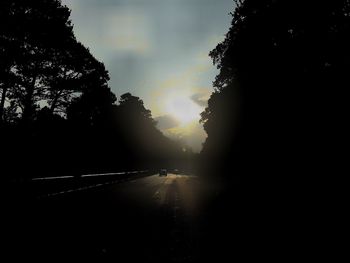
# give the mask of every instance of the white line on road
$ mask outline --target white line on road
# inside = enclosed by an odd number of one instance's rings
[[[58,176],[56,177],[49,177],[37,178],[33,178],[32,181],[46,180],[61,179],[74,178],[74,176]]]
[[[148,170],[145,170],[141,171],[135,171],[127,172],[109,173],[91,174],[85,174],[78,177],[94,177],[101,176],[116,175],[133,174],[137,173],[141,173],[148,172]],[[48,180],[64,179],[73,178],[75,177],[73,176],[57,176],[55,177],[46,177],[34,178],[30,179],[33,181]]]
[[[130,182],[130,177],[129,179],[125,179],[117,180],[111,182],[101,183],[93,185],[71,189],[54,193],[51,193],[44,195],[36,197],[40,199],[42,198],[54,196],[61,195],[69,193],[77,192],[87,190],[101,187],[114,184],[118,184],[124,182]],[[137,180],[132,180],[135,181]]]
[[[92,177],[101,176],[112,175],[116,175],[127,174],[127,172],[121,172],[117,173],[111,173],[95,174],[89,174],[81,175],[81,177]]]

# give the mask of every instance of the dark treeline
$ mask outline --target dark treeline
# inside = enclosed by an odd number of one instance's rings
[[[0,3],[0,126],[1,163],[0,167],[2,177],[10,178],[60,175],[115,171],[133,169],[150,169],[169,166],[170,161],[173,166],[184,166],[191,157],[188,152],[184,153],[181,146],[165,137],[156,127],[156,122],[152,119],[151,112],[144,107],[142,100],[128,93],[121,96],[119,102],[108,86],[109,75],[103,64],[95,59],[88,49],[75,38],[70,18],[70,10],[58,0],[14,1],[5,0]]]
[[[350,52],[350,3],[346,0],[329,1],[261,0],[236,1],[237,7],[233,14],[232,25],[224,40],[210,53],[214,63],[220,71],[214,82],[215,90],[209,101],[209,105],[201,117],[208,136],[202,153],[203,158],[216,159],[216,169],[221,168],[226,171],[235,171],[242,175],[253,175],[257,172],[266,172],[270,175],[295,175],[303,167],[302,171],[313,173],[314,169],[323,170],[329,168],[334,169],[333,162],[339,152],[337,147],[344,144],[342,134],[346,116],[345,107],[347,106],[345,92],[349,88]]]
[[[204,171],[220,178],[228,187],[228,192],[219,202],[222,206],[215,226],[222,225],[221,229],[215,228],[212,234],[215,240],[221,240],[219,233],[227,233],[233,224],[240,228],[232,231],[237,253],[246,259],[252,257],[286,258],[299,257],[303,252],[323,257],[332,249],[327,240],[330,229],[323,228],[322,235],[317,229],[332,216],[336,205],[342,198],[333,199],[342,191],[334,191],[331,178],[342,174],[348,131],[346,123],[348,118],[348,104],[346,92],[350,84],[350,0],[313,1],[287,0],[237,0],[231,26],[225,38],[210,54],[219,71],[214,83],[215,90],[201,119],[208,136],[201,155]],[[230,250],[225,241],[217,246],[225,247]],[[227,209],[233,212],[233,216],[228,215]]]

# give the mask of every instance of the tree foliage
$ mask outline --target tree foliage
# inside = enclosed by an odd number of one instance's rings
[[[142,100],[128,93],[121,96],[117,105],[117,98],[108,85],[109,75],[103,63],[96,60],[89,50],[75,38],[68,8],[62,5],[60,0],[39,0],[31,1],[21,0],[15,1],[5,0],[0,3],[0,128],[1,161],[0,168],[6,174],[14,174],[21,177],[90,173],[111,172],[121,170],[164,167],[169,164],[169,159],[177,159],[179,165],[185,157],[181,146],[167,138],[158,130],[149,110],[145,108]]]
[[[343,198],[340,193],[338,176],[346,166],[344,151],[349,131],[345,123],[348,117],[347,91],[350,85],[350,0],[305,1],[299,0],[237,0],[231,26],[225,38],[210,54],[219,71],[214,81],[215,90],[201,119],[208,136],[201,154],[203,170],[217,178],[227,187],[218,197],[213,218],[211,239],[218,241],[212,250],[218,254],[228,245],[221,235],[231,229],[229,247],[235,247],[235,258],[239,260],[249,257],[281,257],[292,254],[298,257],[310,251],[316,251],[321,247],[330,252],[322,255],[332,258],[334,250],[327,240],[333,240],[329,231],[320,238],[317,231],[334,217],[333,205]],[[294,248],[299,247],[308,247],[308,251]],[[313,248],[309,249],[310,237]]]
[[[349,85],[350,53],[350,2],[346,0],[330,1],[262,0],[237,1],[231,26],[225,38],[210,54],[219,71],[214,82],[215,91],[209,101],[209,106],[202,115],[202,121],[208,136],[202,155],[206,158],[216,158],[218,166],[227,170],[234,160],[235,168],[242,173],[254,173],[265,168],[272,173],[284,172],[291,173],[299,167],[327,157],[336,138],[334,131],[340,129],[346,104],[343,94]]]
[[[77,41],[74,35],[70,18],[70,10],[57,0],[19,1],[5,1],[1,2],[1,42],[2,72],[4,76],[1,80],[2,91],[1,112],[4,112],[5,101],[11,102],[18,107],[17,111],[23,121],[29,122],[35,119],[35,114],[43,105],[47,104],[52,112],[64,114],[68,104],[74,98],[93,85],[105,85],[109,78],[104,66],[93,57],[87,48]]]

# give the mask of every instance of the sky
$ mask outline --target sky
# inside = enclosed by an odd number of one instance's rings
[[[229,28],[231,19],[229,12],[233,11],[234,4],[232,0],[61,0],[66,5],[72,10],[71,17],[77,39],[90,49],[91,53],[106,66],[111,78],[109,84],[112,90],[118,97],[127,92],[139,97],[144,101],[145,107],[151,110],[153,118],[158,121],[158,128],[167,136],[181,140],[198,152],[201,148],[206,136],[202,126],[199,122],[200,114],[205,108],[210,95],[213,90],[212,83],[218,72],[208,54],[224,37]]]

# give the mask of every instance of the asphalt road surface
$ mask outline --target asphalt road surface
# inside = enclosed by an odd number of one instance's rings
[[[292,185],[277,183],[273,180],[261,179],[230,181],[230,187],[219,187],[220,183],[208,181],[195,176],[169,174],[166,178],[155,175],[112,184],[99,184],[76,191],[69,191],[33,199],[20,194],[13,194],[12,199],[5,195],[5,205],[1,207],[2,216],[1,249],[0,257],[3,262],[138,262],[146,263],[171,262],[257,262],[263,260],[278,262],[285,260],[304,258],[303,254],[308,253],[311,260],[316,253],[322,257],[330,251],[328,246],[324,247],[314,237],[322,241],[323,233],[315,218],[309,215],[315,203],[305,202],[304,196],[295,191]]]
[[[13,260],[22,259],[50,262],[56,260],[63,262],[74,260],[90,260],[96,262],[196,262],[203,254],[203,244],[204,236],[203,231],[205,208],[210,200],[215,194],[215,188],[193,176],[169,174],[165,176],[155,175],[137,179],[127,182],[99,187],[84,191],[75,192],[29,201],[20,209],[13,208],[11,220],[6,238],[7,252]]]

